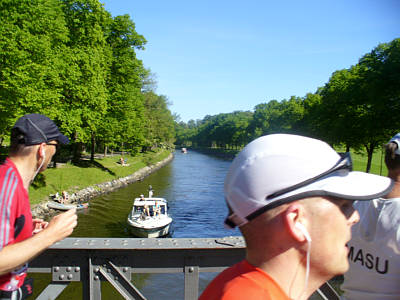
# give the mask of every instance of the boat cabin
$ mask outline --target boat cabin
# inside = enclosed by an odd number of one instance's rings
[[[146,205],[149,208],[150,216],[154,216],[157,206],[159,207],[159,211],[161,215],[166,215],[167,213],[167,204],[165,199],[161,198],[154,198],[148,199],[150,198],[145,198],[145,201],[140,198],[136,198],[134,202],[134,205],[132,211],[132,215],[139,215],[143,213]]]

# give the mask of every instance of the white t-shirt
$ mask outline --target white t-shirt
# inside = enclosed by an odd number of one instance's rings
[[[358,211],[360,215],[360,221],[352,227],[352,238],[349,244],[349,257],[350,269],[344,276],[344,282],[341,287],[344,292],[342,299],[356,300],[389,300],[400,299],[400,198],[382,199],[381,198],[370,201],[358,201],[353,205]]]

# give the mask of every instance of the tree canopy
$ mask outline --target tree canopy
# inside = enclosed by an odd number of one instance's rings
[[[70,138],[77,158],[84,147],[90,147],[92,154],[101,148],[123,148],[134,153],[161,146],[170,148],[174,141],[174,123],[166,96],[160,96],[154,93],[155,79],[150,70],[145,68],[142,61],[137,58],[136,51],[143,51],[147,40],[136,32],[135,24],[128,15],[112,17],[98,0],[5,0],[0,3],[0,97],[0,142],[9,135],[10,129],[18,117],[28,113],[42,113],[53,119],[64,133]]]

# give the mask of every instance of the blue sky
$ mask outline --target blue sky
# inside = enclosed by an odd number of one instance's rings
[[[379,44],[388,42],[400,37],[400,0],[330,0],[290,1],[248,0],[244,1],[228,0],[201,1],[147,0],[136,1],[130,0],[100,0],[113,16],[128,14],[135,23],[137,32],[145,37],[147,41],[144,51],[138,51],[138,57],[143,60],[144,65],[156,74],[158,84],[157,93],[168,96],[171,111],[179,115],[182,121],[202,119],[207,115],[237,111],[253,111],[255,105],[275,99],[280,101],[295,96],[303,97],[309,92],[313,93],[327,82],[334,71],[347,68],[357,63],[359,59]]]

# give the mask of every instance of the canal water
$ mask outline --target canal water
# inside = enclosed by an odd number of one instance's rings
[[[173,219],[173,223],[171,235],[178,238],[189,237],[219,237],[240,235],[238,230],[231,230],[224,228],[223,221],[227,214],[227,210],[223,194],[223,182],[232,160],[207,155],[190,150],[186,155],[176,150],[174,159],[170,163],[141,181],[135,183],[111,193],[94,198],[90,202],[90,207],[85,211],[79,212],[78,225],[71,237],[130,237],[129,231],[126,220],[133,203],[133,199],[141,194],[147,195],[150,184],[154,191],[154,196],[166,198],[169,204],[169,213]],[[179,300],[184,298],[184,274],[134,274],[133,281],[147,299]],[[80,283],[74,283],[67,287],[58,299],[80,299],[82,294]],[[104,299],[124,299],[110,287],[103,283],[102,294]],[[200,273],[200,292],[216,274],[212,273]],[[36,280],[38,289],[46,284],[41,277]]]
[[[90,201],[90,208],[79,217],[79,223],[72,236],[79,237],[130,237],[126,221],[128,213],[132,207],[133,199],[141,194],[147,195],[150,184],[154,191],[154,196],[167,198],[169,206],[169,214],[173,217],[172,237],[218,237],[232,235],[240,235],[239,231],[234,231],[224,228],[223,221],[227,214],[227,210],[223,194],[223,182],[231,162],[230,160],[207,155],[192,151],[186,154],[176,151],[173,160],[167,165],[140,181],[111,193],[94,198]]]

